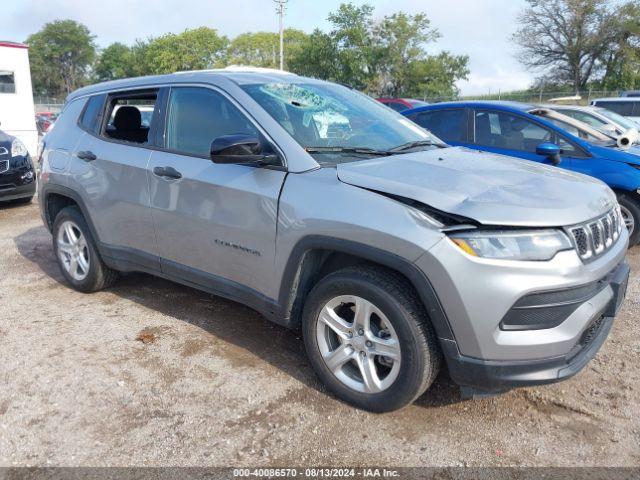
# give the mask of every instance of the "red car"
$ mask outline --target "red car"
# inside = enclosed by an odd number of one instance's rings
[[[429,105],[429,103],[421,100],[406,98],[378,98],[377,100],[395,110],[399,112],[406,110]]]

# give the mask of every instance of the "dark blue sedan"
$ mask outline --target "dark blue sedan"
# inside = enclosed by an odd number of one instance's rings
[[[548,109],[532,105],[514,102],[452,102],[436,104],[404,111],[404,115],[451,145],[463,146],[478,150],[502,154],[543,163],[550,163],[566,169],[593,176],[603,181],[616,192],[629,233],[631,245],[636,244],[640,238],[640,156],[634,148],[626,150],[617,147],[615,139],[591,130],[585,124],[586,130],[577,128],[570,118],[566,123],[561,116],[550,114]]]

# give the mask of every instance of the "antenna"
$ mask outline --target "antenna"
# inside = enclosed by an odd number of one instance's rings
[[[273,0],[276,4],[276,11],[279,17],[279,36],[280,46],[279,44],[280,51],[279,60],[280,66],[280,70],[284,70],[284,61],[283,44],[284,22],[284,15],[286,7],[288,0]]]

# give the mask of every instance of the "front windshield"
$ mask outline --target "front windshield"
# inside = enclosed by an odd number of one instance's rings
[[[600,114],[606,117],[626,130],[633,129],[638,129],[638,124],[615,112],[608,110],[604,108],[599,108],[598,111]]]
[[[403,152],[415,148],[437,148],[444,145],[442,141],[427,131],[391,109],[365,95],[340,85],[328,83],[264,83],[243,85],[243,89],[275,119],[289,134],[319,162],[331,164],[356,160],[368,155],[392,155],[389,151],[400,147]]]

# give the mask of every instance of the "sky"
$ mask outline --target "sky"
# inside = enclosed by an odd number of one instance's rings
[[[47,22],[58,19],[71,19],[84,23],[95,36],[97,44],[102,48],[115,41],[132,43],[135,39],[161,35],[170,32],[177,33],[189,28],[208,26],[230,37],[246,31],[278,31],[278,21],[273,0],[47,0],[2,0],[3,14],[0,18],[0,40],[24,41],[28,35],[37,31]],[[442,36],[436,43],[429,45],[428,50],[433,53],[446,50],[452,53],[469,55],[471,72],[468,80],[458,84],[464,96],[527,88],[534,78],[515,59],[516,48],[509,39],[516,28],[516,16],[525,4],[523,0],[351,0],[356,4],[368,3],[374,7],[376,19],[400,10],[413,14],[424,11]],[[289,0],[284,25],[310,32],[315,28],[330,29],[326,18],[343,0]]]

